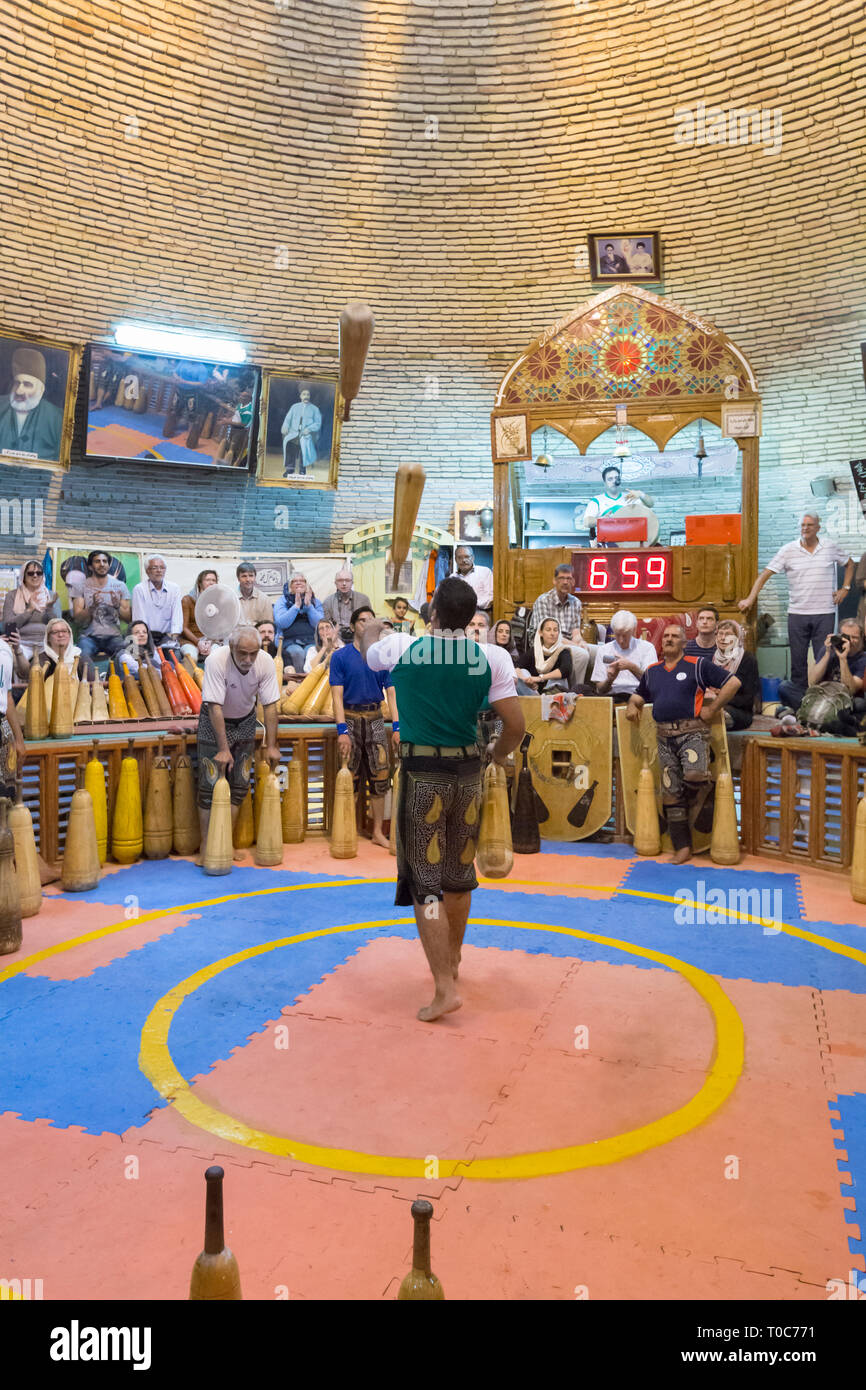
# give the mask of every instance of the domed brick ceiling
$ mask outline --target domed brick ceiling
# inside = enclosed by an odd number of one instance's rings
[[[393,467],[405,458],[422,460],[430,474],[421,519],[449,526],[453,498],[490,492],[489,412],[507,366],[549,325],[599,292],[581,258],[587,233],[658,229],[664,246],[664,282],[653,289],[714,323],[747,355],[764,402],[762,560],[777,537],[770,524],[789,529],[816,473],[845,473],[848,458],[866,455],[858,343],[865,339],[863,223],[866,150],[862,88],[855,86],[866,56],[866,25],[859,0],[827,8],[795,0],[713,4],[551,0],[290,4],[285,0],[195,4],[156,0],[120,5],[13,0],[4,28],[2,317],[4,324],[73,339],[106,338],[119,317],[133,317],[238,333],[263,365],[334,366],[338,310],[350,296],[368,299],[378,319],[364,386],[343,437],[340,492],[300,498],[235,478],[201,482],[205,534],[285,549],[272,521],[274,504],[289,499],[297,549],[329,549],[352,524],[389,514]],[[139,503],[155,529],[177,521],[180,483],[127,464],[123,526]],[[84,526],[73,505],[94,486],[91,466],[78,462],[63,485],[46,483],[47,529]],[[719,144],[710,108],[761,113],[757,144]],[[692,143],[681,107],[693,114]]]

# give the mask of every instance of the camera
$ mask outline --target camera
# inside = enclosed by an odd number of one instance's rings
[[[833,634],[830,638],[830,644],[836,652],[842,652],[847,648],[849,639],[839,634]]]

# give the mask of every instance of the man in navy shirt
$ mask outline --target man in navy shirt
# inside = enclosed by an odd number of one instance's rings
[[[674,863],[683,863],[692,856],[689,822],[689,799],[694,822],[710,791],[708,725],[721,711],[740,687],[739,679],[706,657],[684,655],[685,635],[682,626],[669,623],[664,630],[662,641],[663,660],[646,668],[625,712],[630,721],[639,722],[644,703],[650,702],[656,725],[663,805],[674,850]],[[714,697],[704,698],[708,688],[718,692]]]
[[[337,727],[337,743],[339,755],[348,757],[357,795],[365,778],[368,786],[373,824],[372,841],[388,850],[389,843],[383,832],[384,799],[390,783],[390,763],[387,738],[381,708],[383,698],[387,700],[392,723],[395,748],[399,747],[399,727],[395,694],[390,671],[372,671],[361,654],[360,641],[364,629],[375,617],[372,608],[361,606],[351,614],[353,642],[336,651],[330,659],[329,678]]]

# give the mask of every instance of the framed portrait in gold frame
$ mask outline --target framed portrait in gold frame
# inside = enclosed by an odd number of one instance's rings
[[[257,480],[260,485],[317,489],[336,489],[338,481],[339,457],[343,403],[336,374],[266,371],[264,375],[258,447]]]
[[[15,333],[0,329],[0,463],[66,472],[69,468],[75,398],[78,384],[81,358],[81,346],[26,333]]]

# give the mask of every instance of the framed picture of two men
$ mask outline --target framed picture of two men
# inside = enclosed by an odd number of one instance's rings
[[[257,478],[261,485],[313,488],[336,488],[338,480],[340,434],[343,405],[336,374],[264,372],[261,428],[259,433]]]
[[[662,258],[659,232],[626,233],[590,234],[588,240],[589,260],[592,280],[607,282],[627,281],[636,282],[658,282],[662,277]]]
[[[0,333],[0,463],[63,471],[69,468],[75,402],[80,366],[80,349],[76,346],[30,335],[24,336]]]

